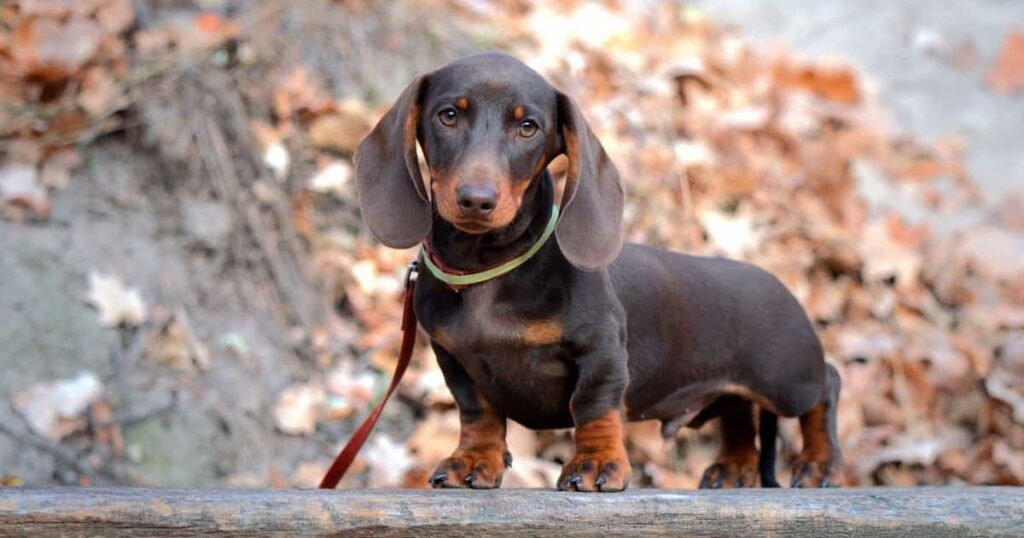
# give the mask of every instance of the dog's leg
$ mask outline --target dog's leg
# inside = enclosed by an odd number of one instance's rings
[[[826,388],[823,401],[804,414],[800,416],[801,433],[803,444],[801,455],[793,465],[791,487],[825,487],[842,485],[840,472],[841,456],[837,435],[836,416],[840,387],[840,379],[836,368],[829,363],[826,373]]]
[[[778,416],[767,409],[762,408],[759,415],[758,428],[758,433],[760,441],[759,466],[761,482],[761,486],[765,488],[776,488],[780,487],[775,475],[776,449],[778,426]]]
[[[631,475],[631,467],[625,450],[622,403],[628,376],[625,357],[590,355],[582,361],[576,388],[571,399],[571,409],[576,426],[575,433],[576,455],[565,464],[557,484],[559,490],[615,492],[626,489]]]
[[[511,465],[512,459],[506,444],[506,418],[490,405],[475,389],[468,375],[453,357],[435,344],[434,349],[443,374],[459,409],[460,423],[460,438],[458,446],[451,456],[442,461],[431,476],[430,483],[434,488],[459,488],[492,489],[500,486],[505,469]]]
[[[734,488],[753,487],[758,484],[758,452],[754,441],[756,434],[752,411],[752,402],[738,396],[727,395],[719,398],[714,404],[719,410],[719,428],[721,436],[721,446],[719,455],[715,462],[704,471],[700,484],[700,488]]]

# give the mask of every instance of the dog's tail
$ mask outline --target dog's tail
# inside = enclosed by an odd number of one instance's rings
[[[762,488],[776,488],[780,487],[775,475],[776,449],[776,441],[778,430],[778,419],[777,415],[761,407],[759,414],[759,437],[760,441],[759,468]]]

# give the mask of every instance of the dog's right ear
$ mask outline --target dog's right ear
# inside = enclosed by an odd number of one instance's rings
[[[364,221],[376,239],[391,248],[408,248],[422,241],[431,229],[431,208],[423,183],[417,159],[417,131],[422,99],[426,86],[426,76],[420,76],[411,82],[392,107],[360,144],[355,156],[355,171],[359,203]]]

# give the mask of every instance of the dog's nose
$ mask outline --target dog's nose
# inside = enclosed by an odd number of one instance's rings
[[[462,213],[468,216],[481,217],[490,214],[495,208],[497,200],[497,192],[493,187],[478,185],[463,185],[457,188],[457,203]]]

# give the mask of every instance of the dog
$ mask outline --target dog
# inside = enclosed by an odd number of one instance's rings
[[[430,476],[433,487],[498,488],[511,459],[505,439],[508,418],[532,429],[574,428],[575,456],[563,466],[557,489],[593,492],[623,491],[632,474],[624,440],[623,421],[660,420],[665,438],[673,438],[682,426],[698,427],[712,418],[720,418],[721,450],[714,464],[703,473],[701,488],[778,486],[774,472],[777,417],[799,417],[803,446],[792,475],[793,488],[838,485],[840,456],[835,417],[841,382],[837,370],[824,361],[821,344],[801,305],[776,277],[752,265],[725,259],[684,255],[623,241],[624,190],[619,173],[573,100],[515,57],[490,51],[469,56],[414,79],[359,146],[355,158],[357,189],[364,222],[378,241],[392,248],[407,248],[423,243],[423,260],[432,270],[422,271],[412,301],[458,408],[461,428],[458,447]],[[561,154],[568,162],[560,201],[547,165]],[[420,146],[430,176],[423,182],[416,147]],[[459,284],[477,274],[483,281]],[[755,444],[759,426],[761,450]]]

